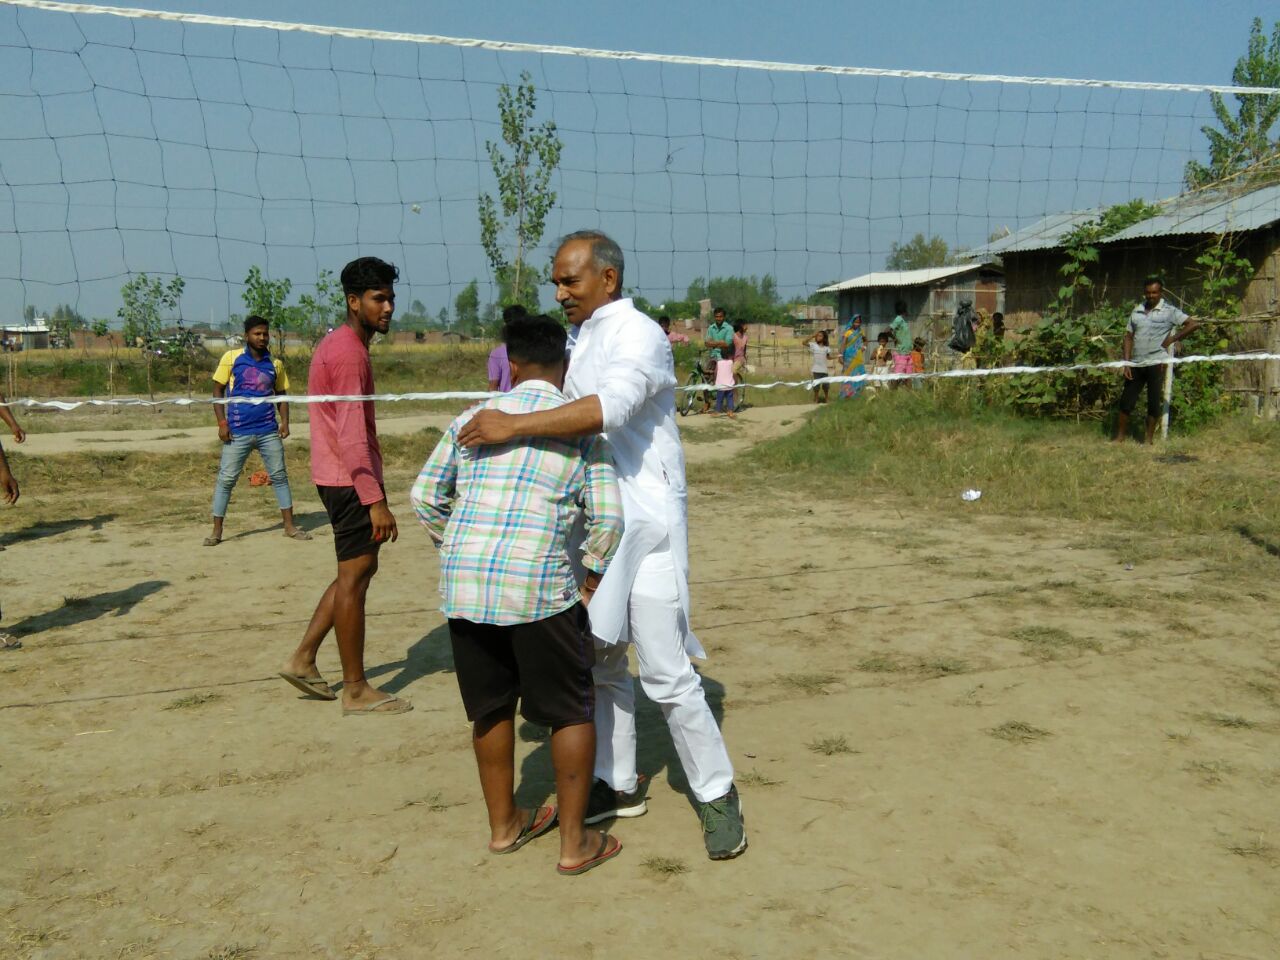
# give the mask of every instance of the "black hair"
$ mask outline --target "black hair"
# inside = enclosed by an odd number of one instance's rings
[[[513,304],[503,307],[502,314],[503,324],[511,323],[513,320],[525,317],[529,315],[527,309],[521,304]]]
[[[657,323],[661,324],[665,323],[669,325],[670,321],[670,317],[667,315],[659,315]]]
[[[1160,286],[1163,291],[1163,282],[1161,278],[1157,276],[1150,276],[1143,280],[1143,289],[1154,284]]]
[[[399,272],[395,266],[376,257],[361,257],[348,263],[341,272],[340,279],[344,294],[363,295],[367,290],[391,287],[399,279]]]
[[[877,340],[881,340],[888,341],[890,337],[889,331],[885,330],[881,330],[877,336]]]
[[[564,361],[567,336],[565,327],[547,315],[526,315],[510,320],[503,328],[502,338],[507,347],[508,359],[521,363],[527,363],[543,367],[551,367]]]
[[[717,314],[727,315],[726,308],[718,306],[714,308],[712,312],[713,316]]]
[[[896,300],[894,306],[895,314],[905,316],[908,309],[908,306],[906,302],[902,300]]]
[[[733,326],[735,332],[742,332],[746,330],[747,324],[742,321],[736,321]]]
[[[259,326],[269,326],[269,321],[265,318],[258,315],[250,315],[244,319],[243,329],[246,334],[252,329]]]
[[[1004,321],[1004,313],[997,311],[992,316],[993,322],[1000,321]]]

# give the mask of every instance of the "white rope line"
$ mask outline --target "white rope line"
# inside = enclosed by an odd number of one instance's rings
[[[505,52],[779,72],[971,82],[1175,92],[1264,95],[1280,94],[1280,87],[1252,87],[1069,78],[1038,77],[891,69],[650,53],[455,37],[427,34],[241,18],[203,14],[41,0],[0,0],[4,5],[71,14],[102,15],[213,26],[236,27],[317,34],[323,36],[449,46]]]
[[[129,407],[258,405],[269,404],[310,404],[340,402],[374,402],[469,400],[483,401],[503,394],[484,391],[450,391],[363,395],[275,395],[267,397],[193,397],[152,399],[138,398],[118,398],[65,401],[61,400],[12,399],[0,406],[54,409],[68,412],[83,407]]]
[[[801,382],[778,382],[767,384],[743,384],[756,389],[768,389],[776,387],[812,387],[825,384],[887,382],[907,380],[950,379],[1101,370],[1115,370],[1155,365],[1235,362],[1280,360],[1280,354],[1264,353],[1236,353],[1238,354],[1199,355],[1171,358],[1158,364],[1142,364],[1122,360],[1097,363],[1044,366],[1013,366],[989,368],[955,369],[922,373],[842,375],[817,378]],[[711,390],[718,389],[712,384],[679,388],[685,390]]]
[[[277,395],[266,397],[191,397],[158,399],[128,398],[73,400],[41,400],[30,398],[15,398],[0,406],[51,409],[69,411],[84,407],[133,407],[289,404],[308,404],[342,402],[377,402],[466,400],[479,401],[499,397],[503,394],[486,391],[444,391],[394,394],[348,395]],[[912,380],[952,379],[1101,370],[1116,370],[1144,365],[1121,360],[1097,363],[1048,366],[1013,366],[990,368],[956,369],[923,373],[839,375],[805,380],[734,384],[733,390],[767,390],[785,388],[811,388],[825,384],[858,384]],[[1207,356],[1195,355],[1173,358],[1163,362],[1174,364],[1273,361],[1280,360],[1280,353],[1238,353]],[[676,392],[713,392],[720,389],[712,382],[678,386]]]

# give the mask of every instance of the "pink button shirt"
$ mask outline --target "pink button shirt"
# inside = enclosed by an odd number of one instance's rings
[[[309,406],[312,481],[319,486],[354,487],[361,503],[367,505],[384,500],[382,457],[376,431],[374,402],[317,402]],[[313,353],[308,382],[308,392],[313,395],[372,395],[375,391],[368,349],[353,329],[344,323],[323,339]]]

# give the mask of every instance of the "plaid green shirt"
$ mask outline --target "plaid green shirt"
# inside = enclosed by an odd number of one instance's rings
[[[602,437],[563,440],[526,438],[503,445],[464,450],[457,446],[458,431],[472,416],[471,410],[454,420],[425,464],[410,493],[413,509],[440,550],[442,611],[447,617],[498,625],[536,622],[559,613],[579,602],[579,591],[569,550],[569,539],[580,514],[585,520],[582,565],[602,574],[621,539],[623,524],[621,497],[609,447]],[[482,406],[514,414],[554,408],[568,402],[562,393],[546,381],[527,381]]]

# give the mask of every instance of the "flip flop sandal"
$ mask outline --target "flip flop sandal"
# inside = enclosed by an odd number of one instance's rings
[[[557,872],[562,876],[577,876],[587,872],[619,854],[622,849],[622,843],[610,834],[602,833],[600,847],[595,856],[572,867],[566,867],[557,864]],[[612,840],[613,846],[609,847]]]
[[[300,529],[296,529],[292,534],[288,533],[284,533],[286,537],[298,541],[309,541],[313,540],[313,536],[307,531]]]
[[[343,706],[343,716],[362,716],[397,715],[413,711],[412,703],[397,697],[390,695],[384,699],[365,706],[351,708]]]
[[[558,811],[555,805],[539,807],[530,811],[529,819],[516,838],[511,844],[499,850],[489,851],[496,855],[504,855],[513,853],[532,840],[542,835],[551,829],[557,823]]]
[[[279,676],[294,687],[309,696],[329,701],[337,700],[337,696],[323,677],[307,677],[280,672]]]
[[[21,649],[23,645],[21,641],[9,634],[0,634],[0,649],[7,650],[14,650]]]
[[[206,537],[203,541],[203,546],[207,547],[211,547],[219,545],[221,541],[221,539],[213,537]]]

